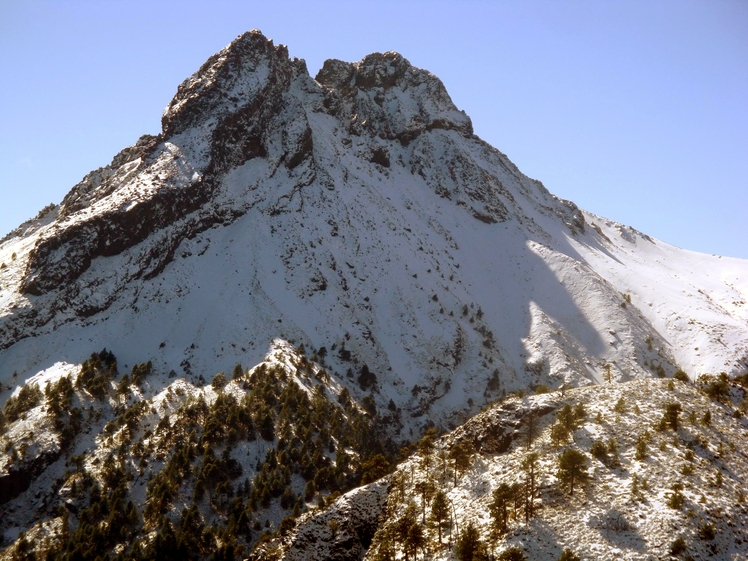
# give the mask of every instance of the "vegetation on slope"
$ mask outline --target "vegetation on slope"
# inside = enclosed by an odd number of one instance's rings
[[[247,553],[253,545],[293,526],[293,519],[307,509],[323,508],[338,495],[389,472],[395,455],[383,420],[369,404],[359,404],[320,367],[289,346],[249,372],[237,364],[230,382],[222,372],[216,375],[210,385],[199,389],[179,380],[148,400],[140,387],[153,369],[149,362],[134,366],[129,375],[119,376],[115,357],[108,351],[92,354],[72,380],[67,376],[47,385],[44,396],[35,385],[10,400],[4,411],[12,423],[37,406],[49,428],[57,434],[60,449],[68,454],[67,471],[57,481],[47,515],[5,552],[12,559],[233,559]],[[79,435],[83,430],[101,433],[95,444],[87,447]],[[24,457],[16,454],[9,467],[24,465]]]

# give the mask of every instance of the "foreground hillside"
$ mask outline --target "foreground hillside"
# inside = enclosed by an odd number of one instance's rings
[[[302,515],[296,528],[258,549],[252,559],[353,559],[362,554],[366,559],[468,559],[466,551],[472,547],[476,560],[487,554],[502,559],[557,560],[569,549],[566,559],[604,560],[697,559],[745,559],[748,544],[747,459],[745,445],[748,423],[723,390],[745,399],[744,389],[721,387],[716,379],[702,384],[700,389],[678,380],[644,380],[588,387],[525,397],[512,397],[487,409],[453,432],[433,441],[427,437],[418,444],[416,453],[386,479],[343,496],[325,510]],[[571,451],[578,452],[579,468],[572,482],[571,469],[560,469],[560,459]],[[706,395],[722,396],[722,402]]]
[[[95,559],[106,552],[124,559],[176,558],[181,559],[231,558],[249,550],[263,535],[277,531],[306,509],[325,504],[326,498],[387,474],[394,450],[384,427],[397,424],[398,410],[378,412],[371,399],[356,404],[346,389],[334,382],[325,370],[287,342],[276,341],[263,362],[248,371],[237,365],[231,374],[217,373],[209,384],[195,386],[180,379],[161,385],[149,362],[137,365],[130,373],[119,373],[115,357],[107,351],[95,353],[79,368],[24,387],[18,396],[5,404],[0,422],[0,526],[5,543],[16,543],[5,553],[15,559],[25,548],[44,559]]]
[[[92,355],[79,369],[59,370],[26,386],[4,405],[0,425],[0,526],[6,546],[5,558],[94,559],[106,552],[119,559],[194,559],[251,557],[255,559],[393,559],[402,557],[462,559],[466,529],[471,528],[475,551],[495,555],[517,546],[530,559],[555,559],[568,547],[585,559],[652,559],[681,550],[696,559],[740,559],[746,550],[747,436],[745,378],[703,377],[694,385],[682,371],[676,379],[651,379],[567,389],[502,399],[443,437],[436,426],[417,442],[397,449],[389,435],[398,433],[402,411],[393,405],[380,411],[370,396],[359,403],[320,364],[309,360],[301,349],[278,339],[260,365],[216,374],[210,383],[196,386],[178,378],[164,386],[149,363],[138,364],[128,373],[120,373],[114,356],[106,350]],[[560,470],[560,458],[569,451],[581,452],[574,482]]]

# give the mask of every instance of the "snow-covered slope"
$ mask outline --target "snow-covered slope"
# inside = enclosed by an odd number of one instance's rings
[[[162,134],[144,137],[74,187],[61,204],[8,234],[0,246],[0,397],[5,398],[19,384],[58,363],[77,364],[103,347],[113,350],[123,368],[150,359],[161,377],[171,372],[192,382],[239,363],[256,364],[273,338],[282,337],[312,349],[325,348],[330,371],[358,397],[371,388],[380,408],[391,400],[406,412],[402,422],[415,430],[428,423],[456,426],[489,400],[516,389],[541,384],[555,387],[674,373],[681,366],[693,377],[703,373],[740,373],[748,369],[748,262],[686,252],[582,211],[550,194],[540,182],[527,178],[501,153],[472,134],[471,120],[454,106],[440,80],[394,53],[372,54],[356,64],[330,60],[313,80],[303,63],[255,31],[239,37],[183,83],[164,113]],[[365,365],[376,378],[374,385],[355,383]]]

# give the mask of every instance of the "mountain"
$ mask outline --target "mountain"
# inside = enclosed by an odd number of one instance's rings
[[[183,82],[162,116],[162,133],[144,136],[75,186],[60,204],[48,207],[0,240],[0,396],[6,404],[0,421],[2,532],[16,554],[26,538],[68,555],[85,540],[132,557],[153,555],[194,533],[206,541],[183,546],[204,556],[254,547],[265,531],[290,530],[286,517],[320,504],[394,469],[400,446],[419,440],[428,429],[460,431],[481,409],[516,392],[554,390],[614,383],[659,387],[652,378],[686,375],[708,389],[713,374],[733,389],[733,407],[740,406],[740,381],[748,368],[748,262],[685,251],[561,201],[474,134],[469,117],[455,107],[439,79],[395,53],[373,54],[356,63],[328,60],[315,78],[281,46],[254,30],[239,37]],[[125,510],[127,518],[110,518],[104,530],[93,521]]]

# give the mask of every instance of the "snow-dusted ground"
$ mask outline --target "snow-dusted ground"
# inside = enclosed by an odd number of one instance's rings
[[[388,506],[374,509],[381,516],[378,531],[365,559],[375,559],[385,527],[396,524],[410,500],[415,504],[419,523],[423,506],[419,485],[428,481],[446,493],[451,513],[452,533],[445,531],[441,548],[433,523],[423,525],[427,545],[419,551],[417,559],[456,559],[453,546],[460,529],[472,522],[480,531],[480,537],[487,550],[497,555],[509,547],[519,547],[530,560],[555,561],[566,548],[591,561],[650,561],[669,558],[672,543],[683,537],[687,554],[698,560],[745,560],[748,543],[748,506],[745,502],[748,461],[744,448],[748,422],[734,417],[731,408],[712,401],[690,385],[662,380],[641,380],[622,383],[601,385],[521,398],[511,398],[486,410],[452,433],[440,438],[427,463],[419,453],[400,465],[386,480],[390,488]],[[526,473],[519,467],[530,451],[539,455],[537,475],[538,491],[534,516],[526,523],[521,509],[510,517],[507,534],[494,534],[490,506],[493,492],[500,484],[526,483]],[[299,521],[297,530],[271,543],[267,550],[283,550],[282,559],[302,559],[310,535],[317,531],[318,551],[334,546],[322,528],[340,509],[355,512],[356,493],[348,493],[322,513],[311,513]],[[578,483],[573,497],[557,477],[559,455],[569,447],[585,451],[590,480],[582,486]],[[588,415],[574,432],[572,441],[556,445],[549,436],[556,412],[567,404],[574,407],[582,403]],[[468,469],[456,476],[449,452],[457,442],[471,441],[477,450]],[[612,437],[618,445],[618,464],[610,467],[588,454],[594,440],[608,444]],[[677,402],[682,406],[679,432],[656,430],[667,404]],[[668,497],[677,482],[683,483],[684,504],[678,509],[668,507]],[[646,458],[635,460],[637,440],[647,432],[649,436]],[[537,437],[527,446],[527,426],[531,411],[536,415]],[[700,530],[710,523],[717,534],[712,540],[701,536]],[[708,410],[713,417],[710,427],[701,421]],[[401,543],[397,548],[397,558],[405,558]],[[431,516],[427,505],[426,520]]]

